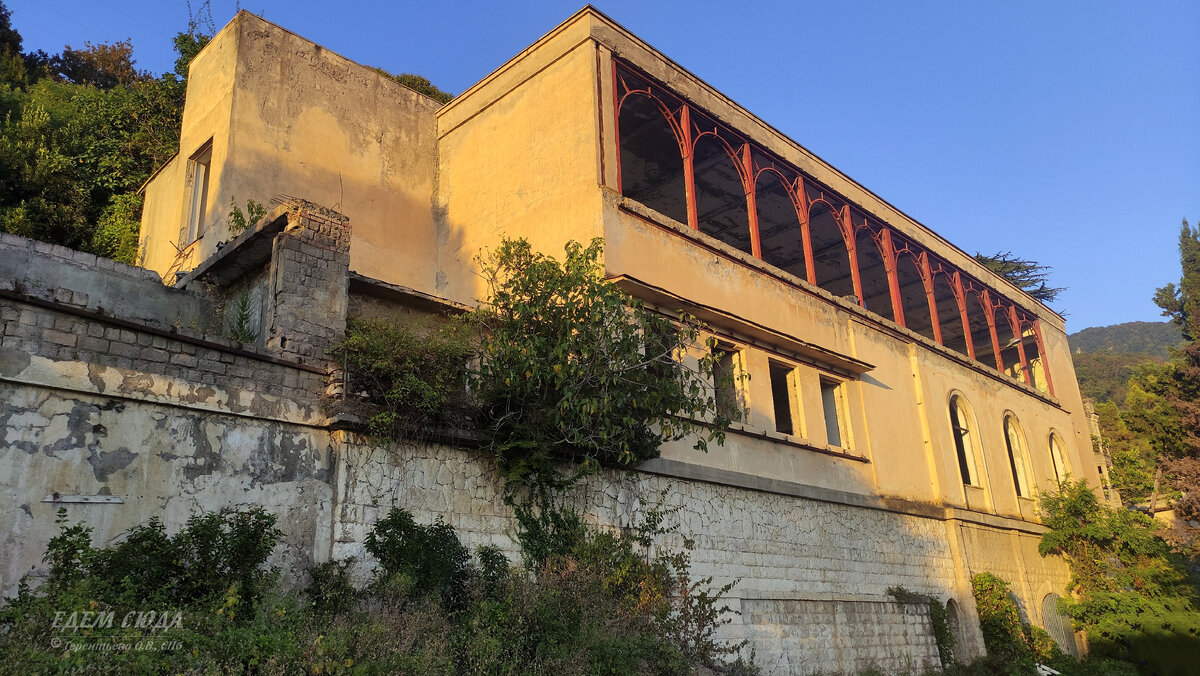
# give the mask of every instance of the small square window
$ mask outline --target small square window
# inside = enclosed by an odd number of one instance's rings
[[[820,381],[823,411],[828,444],[837,447],[845,447],[845,432],[841,383],[823,378]]]
[[[776,431],[786,434],[797,434],[793,410],[795,406],[794,368],[784,365],[771,362],[770,367],[770,378]]]

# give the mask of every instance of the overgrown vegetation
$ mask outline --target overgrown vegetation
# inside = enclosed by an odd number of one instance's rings
[[[227,225],[231,234],[236,236],[254,226],[267,213],[267,208],[262,204],[252,199],[248,200],[245,212],[241,209],[235,196],[231,196],[230,205],[230,210],[227,216]]]
[[[1066,482],[1058,493],[1043,494],[1039,500],[1044,522],[1050,529],[1041,539],[1040,553],[1062,555],[1071,566],[1070,596],[1062,601],[1062,610],[1081,628],[1087,630],[1092,656],[1121,659],[1141,667],[1143,673],[1182,673],[1194,666],[1194,658],[1200,649],[1200,610],[1197,606],[1197,589],[1181,557],[1160,537],[1161,525],[1139,512],[1103,506],[1085,482]]]
[[[442,103],[447,103],[454,98],[453,94],[442,90],[433,84],[429,79],[419,75],[410,73],[393,74],[382,68],[374,68],[377,72],[417,92]]]
[[[563,261],[533,251],[525,240],[506,240],[481,263],[489,284],[489,296],[475,313],[434,324],[378,319],[350,321],[345,341],[333,350],[346,372],[346,397],[350,405],[362,404],[372,433],[394,439],[435,424],[469,426],[501,468],[510,498],[520,493],[540,498],[563,489],[602,466],[631,467],[658,454],[661,444],[690,437],[701,450],[711,441],[722,442],[730,419],[718,412],[714,384],[730,386],[713,368],[720,354],[697,320],[682,313],[671,318],[657,313],[604,279],[600,257],[603,243],[597,239],[586,246],[568,242]]]
[[[556,674],[692,674],[699,667],[717,667],[725,673],[755,673],[753,666],[735,657],[736,649],[713,639],[725,613],[720,596],[690,577],[687,554],[661,546],[651,555],[649,544],[664,535],[661,510],[649,510],[648,519],[627,532],[609,532],[579,523],[569,547],[530,570],[513,567],[496,547],[481,548],[473,559],[447,524],[420,525],[409,512],[393,508],[369,535],[365,545],[381,564],[370,583],[359,588],[352,581],[353,560],[316,565],[305,594],[285,593],[274,585],[275,571],[263,567],[279,537],[272,517],[259,509],[196,515],[180,533],[169,537],[157,521],[134,529],[120,545],[100,550],[91,546],[89,529],[60,520],[62,530],[47,549],[48,576],[36,590],[25,585],[0,616],[1,673]],[[121,625],[129,613],[156,611],[148,626]]]
[[[601,239],[585,245],[569,241],[563,262],[533,250],[525,240],[504,240],[492,255],[479,261],[489,284],[489,295],[473,318],[481,333],[479,367],[471,379],[480,407],[480,428],[511,489],[522,486],[538,490],[564,487],[581,475],[602,466],[631,467],[656,455],[664,442],[693,437],[697,449],[706,449],[709,441],[723,442],[730,419],[718,411],[714,388],[715,340],[703,336],[701,324],[683,312],[671,318],[654,312],[604,278]],[[686,358],[702,344],[702,354]]]
[[[898,603],[927,605],[934,636],[937,645],[939,660],[943,667],[948,667],[955,664],[956,660],[954,651],[956,640],[953,629],[950,624],[947,606],[937,599],[931,596],[914,592],[899,586],[895,586],[887,588],[887,593],[893,597]]]
[[[403,322],[392,318],[349,320],[345,340],[333,350],[345,373],[347,391],[343,404],[351,413],[361,413],[373,435],[382,438],[403,439],[437,424],[460,428],[470,424],[470,407],[467,401],[467,361],[474,354],[476,342],[468,324],[460,320]]]
[[[236,298],[232,312],[229,319],[228,337],[232,340],[241,343],[253,344],[257,339],[258,333],[253,327],[253,317],[254,307],[249,290],[243,290]]]

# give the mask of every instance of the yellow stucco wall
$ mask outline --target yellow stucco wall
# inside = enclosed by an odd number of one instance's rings
[[[506,237],[524,237],[538,250],[560,257],[564,243],[605,237],[605,271],[711,311],[714,332],[735,347],[748,378],[739,385],[747,414],[723,445],[701,455],[683,441],[663,448],[663,459],[713,471],[774,480],[857,497],[901,501],[901,510],[941,509],[961,555],[958,582],[965,591],[969,573],[1016,558],[1031,603],[1044,586],[1066,583],[1060,563],[1043,563],[1030,546],[1037,528],[1033,501],[1016,497],[1003,432],[1004,415],[1012,412],[1023,428],[1034,485],[1044,489],[1056,483],[1047,443],[1051,429],[1062,435],[1072,474],[1100,485],[1062,318],[974,262],[971,258],[599,14],[586,8],[448,104],[439,105],[267,22],[242,13],[194,61],[180,155],[148,185],[143,244],[148,268],[164,271],[171,263],[187,209],[187,158],[213,137],[212,236],[196,247],[197,263],[221,240],[230,196],[265,201],[282,192],[335,208],[352,219],[351,267],[355,272],[468,305],[486,293],[474,259]],[[1040,319],[1055,395],[1051,397],[627,200],[618,194],[611,58],[630,62],[762,147],[823,182],[925,248],[993,287]],[[973,409],[979,446],[978,486],[962,485],[947,406],[952,393],[960,393]],[[797,430],[789,436],[776,433],[769,367],[773,359],[795,367]],[[826,435],[820,388],[822,377],[841,381],[846,442],[832,448]]]
[[[351,269],[364,275],[427,292],[434,290],[433,191],[435,176],[435,112],[440,104],[358,64],[249,13],[241,12],[201,51],[191,66],[180,153],[184,161],[205,142],[214,138],[208,212],[205,217],[208,233],[198,242],[189,269],[215,251],[216,243],[230,237],[225,220],[233,197],[243,209],[250,198],[267,205],[278,194],[292,195],[333,208],[350,217],[352,226]],[[178,175],[161,172],[146,191],[179,194],[178,218],[172,223],[144,220],[154,239],[185,227],[190,194]],[[146,261],[147,268],[164,271],[175,253],[156,247]],[[157,196],[152,212],[155,219],[168,217],[171,209],[159,209]]]
[[[552,34],[438,112],[438,201],[441,217],[437,225],[438,294],[457,302],[472,303],[484,294],[483,280],[474,273],[474,257],[495,246],[502,237],[525,237],[536,249],[561,258],[564,244],[571,239],[584,243],[603,234],[596,170],[598,156],[595,51],[582,26],[575,25]]]

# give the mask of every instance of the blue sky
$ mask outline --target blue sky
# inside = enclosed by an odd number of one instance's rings
[[[1116,2],[1103,0],[1040,2],[745,2],[664,2],[600,0],[596,6],[658,49],[833,165],[969,253],[1006,251],[1051,265],[1054,285],[1069,287],[1054,306],[1068,313],[1068,331],[1125,321],[1161,319],[1150,298],[1156,287],[1179,278],[1177,240],[1181,218],[1200,219],[1200,3],[1188,1]],[[242,6],[363,64],[425,75],[442,88],[458,94],[578,9],[578,2],[459,2],[454,0],[378,3],[251,0]],[[131,38],[139,67],[157,73],[172,66],[171,37],[186,26],[189,11],[184,0],[5,0],[29,51]],[[212,15],[218,28],[234,14],[235,2],[212,0]]]

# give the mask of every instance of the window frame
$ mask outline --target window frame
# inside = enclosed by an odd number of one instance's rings
[[[1048,448],[1057,484],[1061,487],[1062,484],[1069,479],[1071,467],[1067,458],[1065,444],[1062,436],[1056,429],[1051,429],[1048,438]]]
[[[772,416],[776,432],[794,437],[802,438],[806,437],[805,421],[802,404],[799,369],[797,365],[782,361],[771,357],[768,361],[768,375],[771,387]],[[777,383],[776,377],[781,371],[784,379],[782,386],[787,400],[787,411],[790,430],[780,429],[779,408],[779,392],[776,391]]]
[[[197,149],[189,158],[187,168],[187,192],[188,196],[186,240],[185,244],[197,241],[207,233],[204,227],[204,219],[209,206],[209,193],[211,189],[212,158],[213,152],[213,140],[211,137]],[[202,176],[197,180],[200,169],[204,169]]]
[[[846,381],[834,378],[823,373],[819,377],[820,390],[822,406],[822,418],[824,422],[826,434],[826,445],[835,448],[848,451],[853,448],[846,403]],[[839,437],[836,444],[829,436],[831,409],[833,413]],[[826,397],[827,391],[832,393],[832,407]]]
[[[948,400],[947,409],[952,437],[955,445],[956,464],[958,464],[961,478],[964,473],[968,474],[969,481],[964,481],[962,485],[979,488],[983,488],[981,465],[981,459],[983,450],[982,439],[978,431],[979,428],[973,410],[963,394],[952,391]],[[959,426],[955,426],[955,420],[960,416],[956,412],[956,403],[958,410],[966,420],[959,420]],[[964,442],[959,429],[966,435],[973,435]],[[966,466],[962,463],[966,460]]]
[[[1008,453],[1016,494],[1018,498],[1032,499],[1035,485],[1031,462],[1029,458],[1027,441],[1022,427],[1017,416],[1012,411],[1006,411],[1003,416],[1002,428]],[[1014,449],[1014,439],[1017,445]]]

